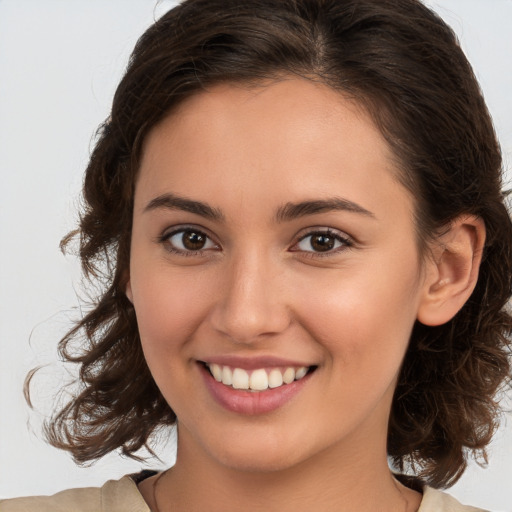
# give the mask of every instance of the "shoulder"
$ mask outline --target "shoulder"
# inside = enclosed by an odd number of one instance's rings
[[[101,487],[95,488],[81,488],[65,490],[52,496],[39,496],[0,500],[0,512],[151,512],[141,495],[133,478],[128,475],[118,480],[110,480]],[[450,495],[426,486],[423,491],[423,498],[418,512],[486,512],[481,509],[463,505]]]
[[[6,500],[0,500],[0,512],[133,512],[150,512],[149,508],[139,492],[136,484],[130,476],[126,476],[118,480],[110,480],[101,487],[95,487],[71,489],[60,492],[52,496],[38,496],[18,498]]]
[[[423,490],[423,498],[418,512],[487,512],[482,509],[464,505],[448,494],[427,486]]]

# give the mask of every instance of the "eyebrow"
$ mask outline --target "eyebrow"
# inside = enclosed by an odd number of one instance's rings
[[[180,210],[196,214],[209,219],[217,221],[222,221],[225,219],[223,213],[219,210],[199,201],[189,199],[172,194],[166,193],[151,200],[144,209],[144,212],[146,212],[158,209]]]
[[[346,199],[337,197],[327,199],[306,201],[295,203],[287,203],[278,209],[275,218],[276,222],[284,222],[306,216],[333,211],[343,211],[360,214],[368,217],[375,218],[373,213],[356,203]]]
[[[374,214],[356,203],[346,199],[337,197],[325,199],[306,201],[295,203],[288,202],[277,210],[275,217],[276,223],[282,223],[306,216],[334,211],[343,211],[360,214],[368,217],[375,218]],[[204,202],[193,200],[170,193],[166,193],[151,200],[144,209],[144,212],[150,211],[162,208],[172,210],[180,210],[188,212],[216,221],[224,221],[225,217],[221,210],[213,207]]]

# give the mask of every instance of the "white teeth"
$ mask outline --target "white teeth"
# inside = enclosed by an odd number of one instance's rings
[[[210,367],[211,372],[214,377],[218,382],[222,382],[222,375],[223,371],[220,366],[216,364],[211,364]]]
[[[240,368],[232,368],[228,366],[222,366],[215,363],[207,365],[215,380],[227,386],[231,386],[235,389],[243,390],[260,391],[277,388],[283,385],[290,384],[295,380],[299,380],[305,377],[308,372],[309,368],[305,366],[296,368],[292,367],[288,367],[283,370],[282,369],[274,368],[269,371],[263,368],[257,369],[250,372]]]
[[[232,385],[232,371],[230,367],[224,366],[222,369],[222,383],[226,385]]]
[[[295,373],[295,379],[298,380],[302,379],[306,374],[308,370],[308,368],[306,367],[301,367],[297,369]]]
[[[245,390],[249,389],[249,374],[245,370],[238,368],[234,368],[232,376],[232,384],[233,388],[238,389],[245,389]]]
[[[273,369],[269,374],[268,379],[268,384],[269,388],[274,388],[279,387],[283,385],[283,377],[281,372],[277,369]]]
[[[295,380],[295,369],[291,367],[290,367],[286,369],[283,375],[283,381],[285,384],[289,384]]]
[[[269,385],[269,380],[266,371],[263,369],[259,369],[254,371],[253,371],[250,377],[249,386],[252,390],[260,391],[268,389]]]

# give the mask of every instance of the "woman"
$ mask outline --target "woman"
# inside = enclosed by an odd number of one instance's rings
[[[159,20],[139,40],[91,159],[84,184],[85,206],[79,232],[82,263],[89,276],[106,282],[97,305],[60,344],[65,357],[80,364],[84,390],[53,419],[48,432],[52,444],[71,451],[78,462],[92,461],[119,447],[128,456],[143,447],[156,429],[177,423],[178,462],[168,471],[109,482],[103,489],[74,490],[49,498],[29,498],[1,503],[2,510],[128,510],[312,510],[469,510],[435,489],[454,483],[464,471],[467,449],[481,454],[493,435],[498,408],[494,396],[511,375],[506,349],[511,317],[502,309],[510,295],[512,232],[501,194],[500,155],[489,116],[472,72],[451,31],[438,17],[415,0],[285,1],[188,0]],[[397,470],[417,477],[392,474],[386,460],[390,455]]]

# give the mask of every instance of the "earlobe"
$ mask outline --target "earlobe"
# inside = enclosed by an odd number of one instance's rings
[[[133,304],[133,297],[131,285],[131,281],[129,279],[126,284],[125,293],[130,302]]]
[[[485,241],[485,225],[481,218],[474,216],[461,216],[451,223],[449,229],[438,236],[431,246],[432,254],[431,258],[428,262],[422,297],[419,307],[417,319],[423,324],[433,326],[441,325],[452,319],[470,297],[476,285]]]

